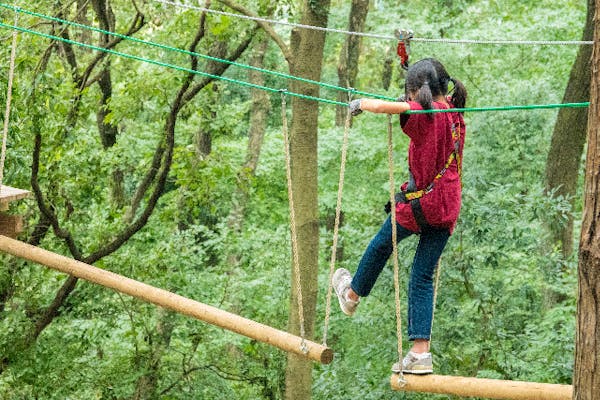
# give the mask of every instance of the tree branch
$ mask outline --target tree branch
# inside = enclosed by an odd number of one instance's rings
[[[162,156],[164,152],[164,143],[161,141],[155,151],[150,168],[139,185],[133,198],[129,209],[124,219],[129,222],[133,219],[142,200],[154,181],[160,167]],[[190,51],[195,52],[197,46],[205,34],[206,12],[203,12],[200,17],[198,29],[194,38],[190,46]],[[198,58],[194,56],[191,56],[191,70],[197,70]],[[194,78],[194,75],[190,73],[186,78],[186,91]],[[210,1],[208,1],[207,6],[209,5]]]
[[[292,65],[293,57],[290,48],[268,23],[261,21],[255,21],[257,25],[261,27],[276,43],[282,52],[283,55],[289,65]],[[232,9],[250,17],[257,18],[260,17],[253,12],[238,4],[237,4],[230,0],[217,0],[221,3]]]
[[[185,103],[189,102],[192,99],[205,87],[217,78],[206,77],[192,87],[186,95],[184,99]],[[256,32],[256,27],[252,32],[249,38],[248,38],[237,47],[227,59],[229,61],[234,61],[238,59],[248,47],[252,41]],[[210,74],[220,76],[232,65],[227,63],[217,63]]]
[[[108,56],[108,52],[100,51],[88,66],[77,83],[77,87],[82,91],[98,80],[98,78],[90,79],[91,74],[99,63]],[[122,35],[127,36],[131,36],[139,31],[145,24],[145,15],[137,12],[128,30]],[[125,39],[121,37],[114,37],[112,40],[101,43],[103,48],[109,50],[114,48]]]
[[[47,205],[40,187],[38,178],[39,170],[41,147],[41,136],[40,132],[35,134],[32,162],[32,166],[31,185],[40,211],[50,223],[56,236],[64,240],[68,246],[69,250],[75,259],[81,260],[81,253],[77,247],[71,233],[67,230],[61,228],[57,217],[52,208]]]

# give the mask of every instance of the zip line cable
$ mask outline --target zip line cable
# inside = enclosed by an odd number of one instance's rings
[[[162,4],[183,8],[237,18],[250,20],[272,24],[276,24],[298,28],[309,29],[342,34],[398,41],[398,38],[394,36],[378,34],[359,32],[301,24],[278,20],[274,20],[261,17],[250,16],[241,14],[219,11],[203,7],[190,4],[184,1],[179,2],[168,0],[151,0]],[[504,45],[591,45],[594,41],[561,41],[539,40],[494,40],[460,39],[426,38],[412,37],[410,41],[419,42],[433,42],[451,44],[481,44]]]
[[[77,41],[21,27],[0,22],[0,26],[5,28],[35,35],[45,38],[62,42],[114,55],[180,71],[236,84],[243,86],[262,90],[273,93],[280,93],[281,89],[274,88],[213,74],[184,67],[164,62],[138,56]],[[565,108],[574,108],[589,107],[589,102],[581,103],[565,103],[533,105],[500,106],[465,108],[443,109],[417,110],[407,111],[406,114],[420,114],[446,112],[474,112],[497,111],[523,110],[538,109]],[[337,101],[324,98],[286,91],[286,94],[291,96],[338,106],[347,106],[347,103]],[[387,97],[387,101],[396,99]],[[351,90],[352,94],[358,92]]]

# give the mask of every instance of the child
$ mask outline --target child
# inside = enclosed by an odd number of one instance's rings
[[[465,87],[461,82],[450,77],[441,63],[434,59],[425,59],[417,62],[408,69],[405,83],[406,101],[391,102],[371,99],[354,100],[348,105],[353,116],[365,111],[377,113],[400,114],[401,129],[410,139],[408,154],[409,181],[401,186],[402,192],[396,195],[396,224],[398,241],[414,234],[420,235],[411,270],[408,287],[408,335],[413,345],[401,364],[396,362],[391,371],[418,374],[433,373],[432,358],[429,348],[433,310],[433,277],[436,265],[456,224],[461,204],[461,163],[465,132],[465,124],[461,113],[453,112],[418,114],[403,114],[409,110],[419,110],[461,108],[465,106],[467,94]],[[368,246],[353,278],[348,270],[342,268],[335,271],[332,280],[343,313],[352,316],[361,298],[368,295],[393,250],[391,221],[389,216]],[[452,97],[447,97],[449,81],[454,84]]]

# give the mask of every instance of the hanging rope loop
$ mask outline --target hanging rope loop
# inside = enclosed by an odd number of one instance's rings
[[[332,284],[332,280],[335,268],[339,235],[339,231],[341,216],[342,199],[346,165],[349,134],[352,115],[349,108],[348,109],[344,126],[343,140],[341,154],[340,168],[335,216],[334,228],[332,244],[328,282],[328,287],[326,301],[326,312],[323,331],[323,345],[327,347],[327,336],[331,311],[331,301],[333,289]],[[353,88],[348,88],[348,97],[350,102],[352,98]]]
[[[395,303],[396,319],[396,325],[398,342],[397,347],[400,366],[399,378],[398,382],[405,382],[402,370],[402,360],[403,356],[402,337],[401,305],[400,300],[399,267],[398,254],[395,197],[394,167],[393,154],[393,136],[392,115],[388,113],[388,122],[387,126],[388,136],[388,152],[389,174],[390,202],[391,206],[390,215],[392,231],[393,260],[394,270]]]
[[[285,152],[286,168],[286,176],[288,193],[289,211],[292,250],[293,264],[293,268],[295,279],[296,293],[298,305],[298,314],[300,329],[300,335],[302,339],[300,348],[303,353],[308,353],[308,349],[305,337],[305,325],[302,290],[301,284],[299,255],[298,254],[298,246],[296,222],[295,210],[292,183],[290,142],[289,137],[287,115],[286,89],[280,89],[281,97],[281,110],[282,126]]]

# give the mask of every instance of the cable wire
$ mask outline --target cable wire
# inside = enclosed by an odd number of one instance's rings
[[[261,17],[256,17],[233,13],[214,10],[190,4],[184,1],[178,2],[167,0],[151,0],[158,3],[199,11],[200,11],[242,19],[252,20],[254,21],[287,26],[298,28],[307,29],[365,37],[388,40],[398,41],[397,36],[378,34],[359,32],[294,23],[278,20],[274,20]],[[561,41],[539,40],[494,40],[460,39],[426,38],[412,37],[410,41],[419,42],[433,42],[449,44],[480,44],[503,45],[591,45],[594,41]]]

